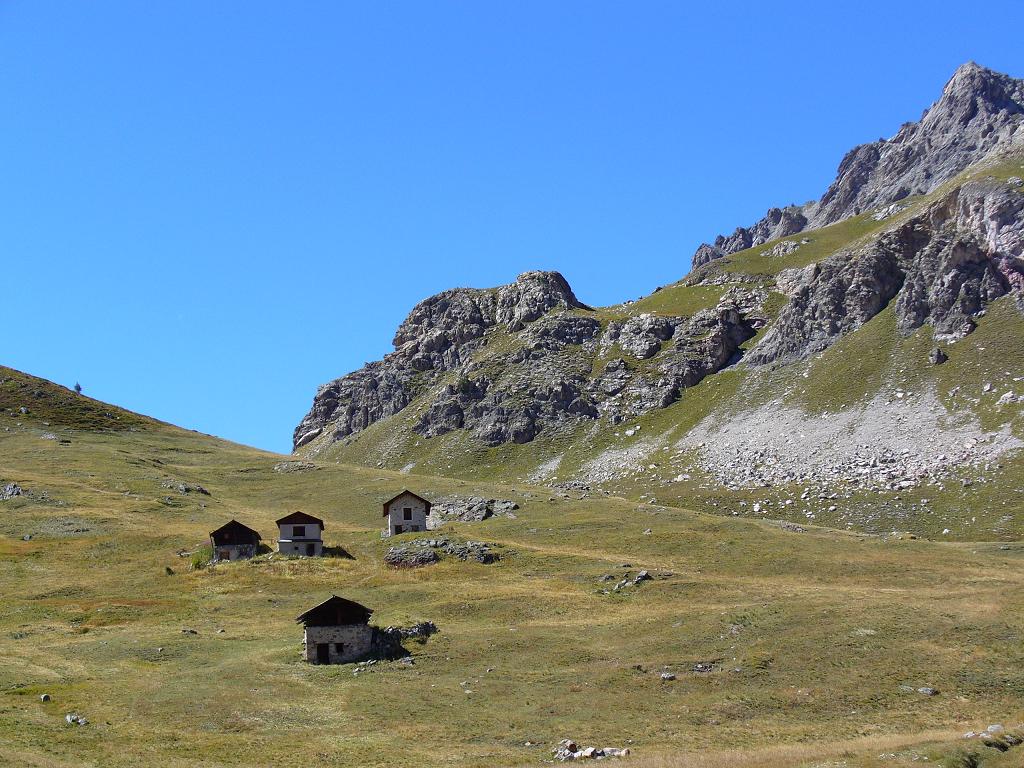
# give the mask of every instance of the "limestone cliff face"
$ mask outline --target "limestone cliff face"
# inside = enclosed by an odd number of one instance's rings
[[[763,219],[751,227],[740,227],[730,236],[720,236],[711,244],[701,244],[691,261],[695,268],[726,255],[807,229],[828,225],[858,214],[882,208],[910,196],[929,193],[997,148],[1024,140],[1024,82],[979,66],[971,62],[960,67],[946,85],[940,99],[925,112],[920,121],[905,124],[892,138],[859,146],[848,152],[839,165],[836,178],[819,201],[800,208],[771,209]]]

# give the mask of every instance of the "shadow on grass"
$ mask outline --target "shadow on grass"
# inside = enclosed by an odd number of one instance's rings
[[[352,554],[342,547],[338,545],[330,546],[325,545],[322,550],[322,556],[352,560],[356,559]]]

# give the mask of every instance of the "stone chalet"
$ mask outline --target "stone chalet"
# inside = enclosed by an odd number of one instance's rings
[[[212,547],[214,561],[226,561],[252,558],[257,552],[261,539],[260,533],[233,519],[209,534]]]
[[[395,535],[408,532],[427,531],[427,517],[431,508],[431,502],[418,495],[407,490],[403,490],[400,494],[383,503],[383,516],[388,518],[386,535]]]
[[[322,532],[324,528],[324,522],[320,519],[299,511],[277,519],[276,523],[279,527],[278,550],[282,555],[321,556],[323,551]]]
[[[329,599],[298,616],[296,621],[305,625],[303,660],[315,664],[340,664],[358,660],[370,655],[373,649],[374,630],[369,624],[372,610],[352,601],[333,595]]]

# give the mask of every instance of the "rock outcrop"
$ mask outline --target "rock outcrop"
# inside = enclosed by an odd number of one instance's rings
[[[746,360],[750,365],[791,361],[822,350],[843,333],[859,328],[893,300],[898,328],[906,334],[926,324],[933,326],[937,340],[954,340],[972,332],[975,317],[991,301],[1012,291],[1024,296],[1024,195],[995,180],[966,183],[896,228],[881,235],[861,251],[853,253],[842,252],[800,270],[786,270],[777,277],[778,288],[790,298],[778,318]]]
[[[450,556],[463,561],[472,560],[482,564],[491,564],[500,560],[500,554],[494,550],[499,546],[477,541],[456,541],[446,537],[437,537],[429,539],[420,539],[390,547],[384,558],[386,564],[395,567],[420,567],[438,562],[445,556]]]
[[[23,490],[21,486],[15,483],[8,483],[4,484],[0,484],[0,501],[5,501],[22,495]]]
[[[783,208],[771,208],[761,220],[751,227],[738,227],[731,236],[718,235],[713,244],[704,243],[697,250],[692,258],[692,267],[697,268],[715,259],[803,231],[807,227],[808,221],[806,214],[811,205],[800,207],[794,205]]]
[[[842,159],[835,179],[820,200],[799,208],[771,209],[761,221],[748,228],[739,227],[730,237],[720,236],[711,244],[702,244],[691,259],[694,268],[720,257],[807,229],[818,228],[858,214],[890,206],[910,196],[929,193],[996,149],[1024,140],[1024,80],[1016,79],[970,62],[961,66],[946,85],[940,99],[925,111],[920,121],[905,123],[893,137],[855,147]]]
[[[886,206],[912,195],[927,194],[993,150],[1019,136],[1024,122],[1024,82],[970,62],[961,66],[946,85],[940,99],[925,112],[919,122],[905,124],[893,138],[859,146],[850,151],[840,164],[836,179],[821,199],[809,217],[809,227],[821,227],[859,213]]]
[[[516,518],[514,512],[520,508],[513,500],[501,499],[491,499],[475,496],[464,496],[453,494],[435,499],[432,505],[428,526],[434,529],[447,522],[479,522],[493,517]]]
[[[469,360],[472,353],[485,344],[484,336],[487,330],[502,323],[513,333],[557,308],[586,308],[577,299],[565,279],[559,273],[534,271],[521,274],[514,283],[493,290],[453,289],[433,296],[416,305],[396,332],[393,342],[395,351],[379,361],[320,387],[309,412],[293,433],[293,444],[297,449],[329,430],[335,440],[359,432],[375,422],[399,412],[406,407],[418,391],[430,385],[437,373],[455,369]]]
[[[427,440],[458,430],[466,430],[483,446],[531,442],[543,431],[555,431],[607,416],[612,424],[673,403],[682,391],[736,359],[741,345],[755,334],[758,321],[755,309],[764,295],[732,289],[717,307],[703,310],[690,317],[667,317],[650,314],[609,321],[605,328],[575,296],[563,277],[555,273],[531,272],[520,276],[516,283],[491,290],[459,289],[438,294],[417,305],[395,335],[395,351],[382,360],[321,387],[310,411],[294,433],[295,449],[319,439],[320,445],[347,438],[379,420],[403,411],[415,400],[418,406],[410,428]],[[595,358],[604,355],[613,358],[595,371]],[[496,339],[503,340],[492,350],[487,347]]]
[[[465,366],[457,382],[446,384],[421,413],[413,430],[426,437],[435,437],[457,429],[469,430],[484,446],[530,442],[544,430],[554,430],[606,416],[612,424],[668,405],[678,399],[680,393],[736,359],[740,346],[756,333],[754,322],[731,300],[702,311],[689,318],[637,317],[617,326],[612,322],[601,337],[597,337],[598,325],[585,317],[582,324],[562,318],[546,318],[525,332],[522,346],[500,356]],[[593,361],[599,350],[621,353],[595,374]],[[637,362],[651,360],[649,365],[639,366]]]
[[[694,386],[707,376],[718,371],[738,358],[741,345],[756,334],[757,320],[728,297],[716,307],[701,311],[689,318],[668,318],[668,324],[629,321],[623,327],[633,325],[633,331],[626,335],[626,344],[619,348],[642,360],[650,356],[650,347],[636,343],[637,337],[660,345],[660,338],[669,327],[672,331],[661,352],[653,360],[653,364],[640,368],[620,357],[609,361],[599,375],[590,382],[590,391],[602,414],[608,416],[612,423],[618,423],[656,409],[666,407],[678,399],[683,389]]]

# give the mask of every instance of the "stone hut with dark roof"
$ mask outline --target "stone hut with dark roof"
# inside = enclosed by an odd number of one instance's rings
[[[383,503],[383,516],[388,518],[386,535],[390,536],[410,532],[427,531],[427,520],[431,507],[431,502],[420,496],[404,489],[401,493]]]
[[[305,625],[303,659],[314,664],[339,664],[355,661],[371,655],[374,649],[374,628],[369,625],[372,610],[352,601],[333,595],[329,599],[298,616],[296,622]]]
[[[298,511],[277,520],[276,523],[279,527],[278,550],[281,554],[305,556],[321,556],[323,551],[322,533],[324,529],[324,522],[320,519],[308,514]]]
[[[252,558],[257,552],[261,539],[260,533],[233,519],[209,534],[213,552],[213,561],[226,561]]]

